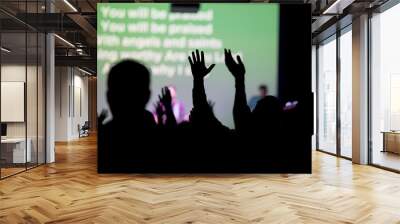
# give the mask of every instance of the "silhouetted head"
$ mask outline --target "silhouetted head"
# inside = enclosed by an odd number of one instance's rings
[[[253,119],[254,124],[261,127],[266,127],[266,128],[274,126],[279,124],[282,114],[282,106],[278,98],[277,98],[273,96],[267,96],[262,99],[259,100],[255,108],[252,113]]]
[[[259,88],[259,93],[261,97],[264,97],[268,95],[268,87],[265,85],[260,85]]]
[[[108,76],[108,85],[107,98],[113,117],[133,116],[133,114],[137,114],[143,112],[150,96],[150,72],[144,65],[132,60],[123,60],[112,67]]]

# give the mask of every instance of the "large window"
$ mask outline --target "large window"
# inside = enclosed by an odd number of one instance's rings
[[[317,93],[317,113],[318,117],[317,128],[318,136],[317,141],[319,150],[331,153],[347,158],[352,158],[352,26],[350,25],[338,32],[341,35],[335,35],[320,43],[317,52]]]
[[[352,37],[351,26],[344,30],[342,35],[340,37],[340,101],[340,155],[345,157],[352,158]]]
[[[372,152],[370,155],[373,164],[379,165],[393,169],[400,170],[400,75],[400,31],[399,27],[400,15],[400,5],[396,5],[388,10],[373,16],[371,20],[372,45],[371,48],[372,69],[371,76],[371,96],[370,100],[371,108],[370,114],[371,124],[370,134],[372,142]]]
[[[336,109],[337,91],[336,83],[337,79],[337,69],[336,63],[337,59],[336,38],[334,35],[324,43],[320,44],[318,50],[318,114],[318,149],[332,153],[336,153],[337,141]]]

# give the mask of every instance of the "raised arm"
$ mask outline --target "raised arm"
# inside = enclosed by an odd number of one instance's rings
[[[234,119],[235,125],[236,130],[240,132],[247,126],[250,121],[250,109],[247,104],[245,88],[245,67],[239,55],[237,57],[237,63],[234,59],[232,55],[231,50],[225,49],[224,54],[225,52],[225,63],[228,69],[235,79],[235,87],[236,89],[235,94],[235,98],[233,112]]]
[[[188,59],[190,64],[193,77],[193,89],[192,93],[193,101],[193,106],[198,109],[203,108],[207,108],[208,106],[207,99],[204,87],[204,77],[208,75],[211,71],[214,68],[215,64],[210,65],[207,69],[204,58],[204,53],[203,51],[199,52],[199,50],[196,50],[196,53],[192,51],[192,57],[189,56]]]
[[[155,121],[156,121],[158,127],[160,127],[164,126],[163,121],[164,109],[162,103],[158,101],[159,102],[157,102],[153,104],[154,110]]]
[[[159,96],[159,99],[162,104],[163,105],[165,110],[166,120],[165,126],[168,127],[175,127],[177,126],[177,122],[175,116],[173,112],[172,105],[172,99],[170,91],[168,87],[164,87],[162,90],[161,96]]]

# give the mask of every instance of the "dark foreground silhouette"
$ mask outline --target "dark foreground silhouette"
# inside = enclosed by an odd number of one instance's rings
[[[109,72],[107,98],[112,115],[112,120],[103,124],[106,115],[102,114],[99,118],[98,147],[98,169],[99,173],[130,172],[138,173],[151,172],[175,173],[180,172],[200,172],[204,173],[215,172],[298,172],[298,167],[302,166],[302,152],[295,149],[306,137],[301,130],[302,101],[300,99],[296,107],[285,110],[282,102],[274,96],[266,96],[258,101],[253,111],[249,108],[246,98],[245,85],[246,71],[242,59],[238,56],[234,59],[230,50],[225,50],[225,64],[235,81],[235,95],[233,113],[235,129],[231,130],[220,122],[213,113],[213,103],[208,101],[204,86],[204,79],[213,69],[215,65],[206,66],[203,52],[197,50],[188,58],[193,76],[193,89],[192,93],[193,107],[190,113],[189,121],[177,124],[172,108],[172,102],[170,90],[166,87],[161,90],[158,103],[154,105],[158,122],[156,123],[151,112],[147,111],[145,107],[148,102],[150,95],[151,76],[149,70],[141,64],[132,60],[125,60],[115,65]]]

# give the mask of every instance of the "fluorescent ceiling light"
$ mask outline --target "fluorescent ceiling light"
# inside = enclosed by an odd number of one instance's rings
[[[355,2],[355,0],[337,0],[327,8],[322,14],[326,15],[329,14],[342,14],[344,9],[345,9],[349,6]]]
[[[63,0],[65,4],[67,4],[74,12],[78,12],[78,10],[67,0]]]
[[[3,51],[7,53],[10,53],[12,51],[6,48],[2,47],[0,48],[2,52]]]
[[[338,6],[338,4],[343,0],[337,0],[325,10],[324,11],[322,14],[330,14],[332,10],[333,9]],[[335,11],[337,11],[336,9]]]
[[[53,35],[65,43],[73,48],[75,48],[75,45],[74,45],[70,42],[60,36],[56,34]]]
[[[84,73],[90,76],[91,76],[93,75],[89,72],[85,70],[78,67],[77,66],[78,70],[79,70]]]

